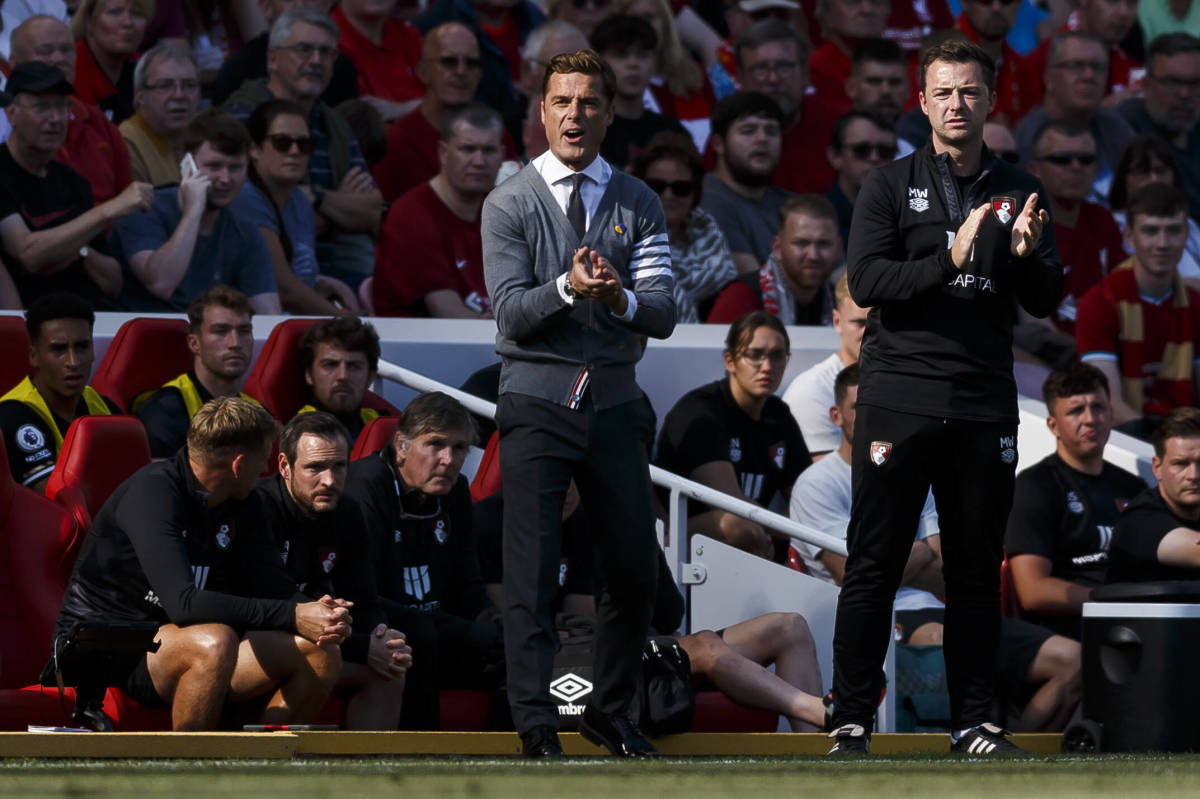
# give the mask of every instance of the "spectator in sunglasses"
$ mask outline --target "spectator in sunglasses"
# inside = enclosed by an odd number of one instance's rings
[[[1010,129],[1001,123],[992,121],[985,122],[983,133],[984,142],[993,155],[1011,164],[1016,165],[1020,163],[1020,154],[1018,150],[1016,140]]]
[[[843,241],[847,241],[856,197],[871,170],[893,160],[898,153],[897,138],[893,129],[879,113],[867,110],[855,110],[844,115],[835,122],[827,152],[827,158],[837,174],[837,181],[826,196],[837,210],[839,233]]]
[[[181,148],[194,161],[195,171],[186,168],[179,186],[156,189],[152,206],[147,212],[126,217],[113,226],[112,243],[115,256],[127,265],[134,279],[126,279],[119,302],[121,309],[131,311],[182,312],[196,297],[220,283],[244,292],[256,313],[279,314],[281,308],[269,250],[257,227],[234,213],[230,207],[246,182],[250,137],[244,126],[229,114],[212,108],[194,117],[184,134]]]
[[[614,115],[601,147],[601,156],[615,168],[623,170],[654,135],[663,132],[687,133],[677,120],[645,108],[644,97],[656,68],[658,40],[654,28],[645,19],[628,15],[612,15],[599,24],[592,35],[592,46],[613,70],[616,80],[614,103]]]
[[[704,172],[702,159],[688,136],[675,133],[663,133],[654,137],[634,161],[631,171],[659,195],[664,210],[671,253],[677,324],[702,322],[717,293],[737,277],[729,246],[715,219],[699,205]]]
[[[1046,92],[1043,104],[1033,109],[1014,129],[1024,164],[1028,164],[1034,155],[1033,138],[1047,121],[1064,120],[1087,126],[1096,138],[1098,168],[1089,199],[1100,204],[1106,204],[1114,167],[1123,149],[1134,134],[1128,123],[1113,110],[1102,107],[1107,69],[1108,47],[1102,40],[1090,33],[1071,31],[1056,35],[1049,50],[1046,71]]]
[[[235,214],[258,228],[267,244],[283,309],[286,313],[327,316],[359,309],[353,292],[341,281],[319,275],[317,259],[315,216],[310,202],[300,186],[307,173],[313,142],[304,111],[299,105],[283,100],[271,100],[257,107],[249,118],[247,126],[251,139],[248,178],[232,207]]]
[[[1052,366],[1065,369],[1075,358],[1075,319],[1078,300],[1126,258],[1121,232],[1107,208],[1087,200],[1097,167],[1097,150],[1094,136],[1088,128],[1074,122],[1047,122],[1034,139],[1034,155],[1027,170],[1042,181],[1048,201],[1060,257],[1064,266],[1064,285],[1063,296],[1055,313],[1045,319],[1036,319],[1021,312],[1020,322],[1014,330],[1015,345]]]
[[[1012,126],[1022,118],[1037,102],[1039,76],[1032,70],[1027,61],[1008,44],[1006,38],[1015,24],[1020,6],[1020,0],[964,0],[958,26],[971,41],[978,45],[996,61],[996,102],[991,116]]]

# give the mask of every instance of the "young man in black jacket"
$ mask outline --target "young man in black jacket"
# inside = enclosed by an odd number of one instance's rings
[[[286,571],[294,578],[298,591],[311,597],[338,596],[350,602],[358,625],[342,646],[343,664],[334,691],[346,699],[345,728],[353,730],[397,730],[405,686],[404,674],[412,662],[412,653],[403,634],[388,627],[382,606],[376,593],[368,531],[358,502],[343,495],[348,470],[350,443],[346,428],[331,414],[320,411],[296,415],[281,432],[278,460],[279,472],[259,482],[254,492],[261,501],[263,518]]]
[[[1016,459],[1017,393],[1012,373],[1012,330],[1018,304],[1035,317],[1046,317],[1058,304],[1064,280],[1046,210],[1038,209],[1041,187],[1036,180],[991,155],[982,141],[983,123],[995,104],[995,62],[974,44],[954,40],[931,48],[922,60],[920,101],[933,129],[931,142],[913,155],[872,171],[858,197],[848,247],[848,282],[855,302],[871,309],[861,351],[848,557],[835,630],[835,754],[866,753],[891,624],[891,604],[909,554],[925,497],[932,486],[941,522],[946,589],[945,652],[951,706],[952,750],[984,755],[1016,749],[991,722],[995,653],[999,630],[999,573],[1005,524],[1012,501]]]

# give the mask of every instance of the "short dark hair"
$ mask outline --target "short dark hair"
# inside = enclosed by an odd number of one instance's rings
[[[1182,213],[1186,218],[1189,207],[1188,196],[1180,189],[1166,184],[1154,183],[1143,187],[1129,199],[1126,210],[1126,223],[1129,228],[1134,227],[1136,217],[1140,215],[1146,216],[1171,217]]]
[[[471,101],[462,106],[447,110],[444,115],[440,131],[440,137],[443,142],[449,142],[453,137],[456,127],[460,122],[474,128],[483,129],[491,129],[503,133],[504,129],[503,119],[496,110],[478,101]]]
[[[1146,50],[1146,57],[1145,62],[1148,74],[1154,78],[1153,64],[1155,56],[1172,56],[1185,53],[1193,53],[1200,52],[1200,38],[1185,32],[1173,32],[1159,35],[1150,42]]]
[[[590,38],[593,50],[602,55],[609,52],[622,53],[637,49],[655,52],[659,44],[657,34],[653,26],[643,18],[625,14],[614,14],[607,17],[596,26]]]
[[[701,200],[703,179],[705,172],[703,159],[697,150],[694,141],[689,135],[671,131],[664,131],[653,136],[635,158],[629,170],[637,178],[644,180],[650,166],[661,160],[672,160],[680,162],[689,170],[694,187],[693,208],[697,206]]]
[[[542,91],[543,97],[547,94],[551,76],[555,74],[570,74],[577,73],[601,78],[601,92],[610,104],[614,100],[616,91],[616,78],[611,66],[599,56],[597,52],[591,49],[567,53],[561,53],[553,57],[547,65],[543,76]]]
[[[780,231],[790,216],[798,213],[824,220],[831,222],[837,228],[839,222],[836,208],[828,198],[823,195],[813,194],[803,194],[788,198],[780,208],[779,221]]]
[[[303,372],[308,372],[314,365],[317,349],[321,343],[333,344],[350,352],[360,352],[366,355],[370,372],[376,372],[381,352],[380,339],[373,325],[354,316],[339,316],[313,324],[304,333],[300,341],[298,350]]]
[[[196,115],[186,128],[180,142],[182,150],[187,153],[194,153],[203,143],[208,143],[211,148],[224,155],[235,156],[248,154],[251,143],[250,136],[245,126],[239,120],[228,113],[216,108],[209,108]]]
[[[1110,47],[1102,38],[1093,33],[1077,29],[1063,31],[1052,36],[1048,45],[1045,64],[1047,70],[1057,65],[1058,54],[1064,43],[1075,40],[1088,42],[1098,46],[1102,50],[1106,60],[1110,59]]]
[[[1151,168],[1153,159],[1160,161],[1172,171],[1174,187],[1182,187],[1182,175],[1175,156],[1173,146],[1164,139],[1154,133],[1142,133],[1133,137],[1126,146],[1121,155],[1114,170],[1109,197],[1109,207],[1115,211],[1123,210],[1128,200],[1128,189],[1127,182],[1129,173],[1147,171]]]
[[[743,57],[746,50],[753,50],[767,44],[784,41],[794,43],[797,49],[798,66],[807,70],[811,46],[807,38],[792,26],[778,19],[765,19],[754,23],[744,30],[735,43],[735,59],[740,68],[743,64]]]
[[[830,144],[836,150],[841,150],[844,143],[846,130],[855,120],[865,120],[870,122],[879,129],[895,135],[895,125],[889,123],[876,109],[871,109],[852,110],[842,115],[835,120],[831,133]]]
[[[266,101],[255,107],[248,118],[245,126],[252,142],[260,147],[265,141],[271,126],[277,117],[287,115],[296,116],[303,120],[308,129],[308,116],[304,109],[296,103],[286,100],[276,98]]]
[[[1095,144],[1095,135],[1089,127],[1073,119],[1050,120],[1048,119],[1037,129],[1032,140],[1032,159],[1037,161],[1039,146],[1046,133],[1054,132],[1067,137],[1090,136]]]
[[[785,326],[778,317],[764,310],[756,310],[743,315],[731,324],[725,340],[725,351],[734,357],[742,351],[753,337],[754,331],[761,327],[767,327],[778,332],[783,336],[786,346],[790,347],[790,339]]]
[[[430,432],[460,430],[465,432],[469,441],[474,444],[476,437],[476,428],[473,416],[459,401],[442,392],[425,392],[412,399],[400,414],[395,438],[411,440]]]
[[[348,431],[342,423],[332,414],[322,411],[298,413],[285,425],[279,436],[279,451],[284,454],[288,465],[295,465],[299,441],[306,433],[325,439],[339,439],[346,444],[347,456],[352,445]]]
[[[349,126],[359,144],[364,160],[372,167],[384,158],[387,147],[387,126],[378,110],[365,101],[358,98],[353,98],[344,101],[336,106],[335,110]]]
[[[25,314],[26,327],[31,340],[36,341],[45,322],[66,318],[86,321],[90,328],[94,326],[95,314],[90,304],[78,295],[64,292],[56,292],[42,296],[31,303]]]
[[[711,133],[724,139],[727,135],[730,127],[740,119],[752,116],[765,116],[775,120],[783,128],[786,124],[783,112],[775,101],[765,94],[751,91],[737,91],[719,100],[713,108],[711,115]]]
[[[245,294],[234,288],[224,285],[217,285],[195,298],[186,309],[191,333],[198,333],[202,325],[205,311],[208,307],[216,306],[226,308],[240,314],[253,318],[254,310]]]
[[[1107,378],[1098,368],[1085,363],[1075,363],[1067,368],[1053,371],[1046,378],[1042,387],[1042,398],[1051,416],[1054,412],[1054,404],[1056,400],[1078,395],[1092,393],[1102,389],[1106,395],[1110,395],[1110,388]]]
[[[996,63],[982,48],[966,39],[949,37],[930,47],[921,58],[919,81],[921,91],[924,92],[926,85],[926,75],[929,68],[936,60],[959,64],[975,63],[979,66],[984,84],[990,93],[995,91]]]
[[[907,58],[903,49],[898,43],[890,39],[882,38],[869,38],[861,41],[854,49],[852,56],[852,69],[865,62],[896,64],[907,66]]]
[[[1161,459],[1165,454],[1167,441],[1172,438],[1191,438],[1200,437],[1200,409],[1190,406],[1183,406],[1172,409],[1166,416],[1152,435],[1152,441],[1155,453]]]
[[[835,404],[840,406],[848,394],[849,388],[858,386],[860,381],[860,368],[858,363],[853,363],[845,367],[836,375],[834,387]]]

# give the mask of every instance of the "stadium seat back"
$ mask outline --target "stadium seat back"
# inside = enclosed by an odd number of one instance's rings
[[[0,394],[5,393],[30,374],[29,355],[30,341],[24,320],[21,316],[1,315],[0,320]]]
[[[132,412],[135,400],[142,394],[156,389],[193,366],[193,358],[187,347],[189,323],[182,319],[150,318],[131,318],[122,325],[112,340],[91,381],[92,387],[101,394],[113,400],[125,412]]]
[[[478,501],[500,491],[502,486],[499,456],[499,436],[498,431],[494,431],[488,441],[470,487],[471,501]]]
[[[0,665],[0,688],[18,688],[36,681],[49,656],[52,632],[66,585],[66,579],[83,532],[65,509],[41,495],[14,482],[8,469],[0,469]],[[0,441],[0,458],[7,457]]]
[[[272,330],[248,376],[243,391],[259,401],[282,423],[286,424],[307,401],[307,388],[301,368],[298,347],[301,338],[308,327],[321,321],[321,319],[287,319],[277,324]],[[398,415],[399,411],[387,401],[368,390],[362,405],[388,414]]]
[[[115,415],[111,416],[84,416],[73,421],[67,432],[54,469],[47,483],[46,495],[66,508],[86,528],[113,491],[139,469],[152,461],[147,436],[140,421],[132,416]]]
[[[350,456],[350,460],[357,460],[368,456],[381,449],[391,442],[400,420],[394,416],[381,416],[370,421],[360,433],[353,446]]]
[[[1003,616],[1014,618],[1022,618],[1022,609],[1012,576],[1009,562],[1006,557],[1001,563],[1001,612]]]

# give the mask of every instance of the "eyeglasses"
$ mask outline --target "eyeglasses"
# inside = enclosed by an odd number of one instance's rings
[[[449,71],[453,71],[461,67],[465,70],[476,70],[481,69],[482,63],[480,57],[450,56],[441,56],[435,60],[440,67]]]
[[[648,187],[658,195],[663,195],[669,188],[676,197],[691,196],[695,191],[695,184],[691,181],[682,180],[674,181],[668,181],[657,179],[648,178],[644,181]]]
[[[1073,60],[1062,61],[1052,65],[1053,68],[1060,69],[1071,72],[1082,72],[1086,70],[1090,70],[1099,74],[1105,73],[1107,68],[1106,62],[1079,59]]]
[[[1094,153],[1078,152],[1057,152],[1038,157],[1038,161],[1051,163],[1058,166],[1070,166],[1073,162],[1085,167],[1095,164],[1098,156]]]
[[[748,349],[741,352],[741,358],[749,365],[757,368],[761,366],[764,362],[769,361],[772,366],[781,366],[786,364],[790,358],[790,352],[783,350]]]
[[[1015,150],[992,150],[993,154],[997,157],[1011,164],[1018,164],[1020,159],[1019,152]]]
[[[307,61],[311,59],[314,54],[318,54],[322,60],[332,59],[336,54],[338,50],[334,47],[326,45],[318,45],[306,42],[302,42],[278,48],[290,51],[302,60]]]
[[[314,143],[312,138],[308,137],[295,137],[284,134],[270,134],[266,138],[277,152],[283,154],[289,153],[292,149],[294,145],[302,155],[310,155],[314,148]]]
[[[589,6],[597,10],[602,10],[607,8],[611,5],[611,0],[570,0],[571,5],[576,9],[581,10]]]
[[[843,149],[849,151],[856,159],[866,160],[873,154],[881,160],[890,161],[894,159],[898,151],[897,146],[893,144],[861,142],[857,143],[844,145]]]
[[[177,89],[185,93],[198,91],[200,87],[200,81],[193,79],[183,79],[177,80],[166,79],[153,83],[149,83],[144,86],[145,91],[158,92],[172,92]]]
[[[748,65],[745,70],[756,78],[762,80],[768,78],[772,72],[781,76],[788,75],[794,72],[799,65],[797,61],[791,61],[785,60],[781,61],[766,62]]]

